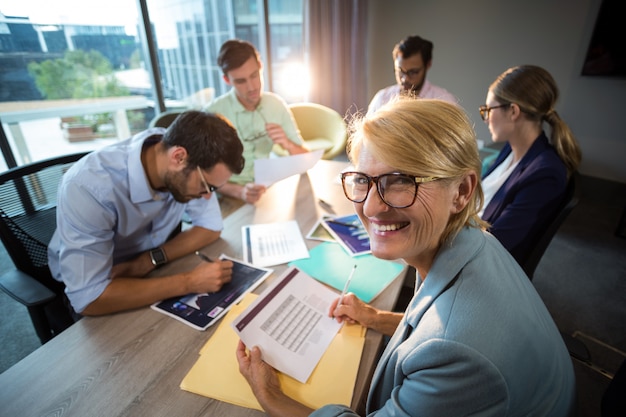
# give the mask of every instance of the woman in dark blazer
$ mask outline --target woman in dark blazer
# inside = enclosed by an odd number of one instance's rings
[[[496,160],[483,177],[483,189],[485,193],[485,205],[480,217],[491,224],[489,230],[509,251],[520,264],[524,262],[539,234],[549,224],[563,204],[569,176],[577,170],[581,157],[581,151],[567,124],[560,118],[555,109],[559,93],[556,83],[551,75],[540,66],[524,65],[509,69],[500,75],[489,88],[486,104],[480,107],[480,115],[488,126],[494,143],[505,143]],[[544,121],[550,126],[551,134],[549,140],[543,129]]]

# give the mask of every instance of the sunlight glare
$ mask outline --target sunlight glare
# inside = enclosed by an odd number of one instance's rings
[[[310,80],[310,75],[308,70],[301,62],[293,62],[288,64],[282,69],[280,77],[282,90],[288,92],[289,97],[299,97],[300,100],[304,100],[309,96]]]

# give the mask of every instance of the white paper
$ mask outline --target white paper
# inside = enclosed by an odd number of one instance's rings
[[[313,167],[321,158],[323,154],[324,150],[317,150],[312,152],[275,158],[254,159],[254,182],[268,187],[277,182],[293,175],[304,173]]]
[[[282,264],[295,260],[309,257],[309,253],[302,234],[296,221],[292,221],[263,224],[246,225],[242,227],[242,239],[245,261],[256,266],[264,267]]]
[[[303,383],[307,381],[324,353],[341,327],[340,323],[328,316],[331,303],[338,297],[336,292],[295,267],[291,267],[277,279],[242,313],[231,323],[232,327],[248,348],[257,346],[261,349],[263,360],[278,370]]]

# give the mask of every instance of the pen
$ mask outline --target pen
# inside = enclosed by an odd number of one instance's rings
[[[195,254],[200,257],[200,258],[206,262],[213,262],[213,260],[207,256],[200,252],[199,251],[195,251]]]
[[[342,222],[331,219],[325,219],[326,222],[335,224],[351,228],[357,228],[360,226],[354,224]]]
[[[327,202],[324,200],[320,198],[319,197],[318,201],[320,204],[326,206],[331,207],[331,205]]]
[[[346,294],[357,265],[355,264],[352,269],[350,274],[345,284],[342,292],[338,301],[337,306],[339,306],[342,304],[344,296]]]
[[[334,211],[331,204],[320,198],[318,198],[318,202],[320,206],[326,210],[328,212],[332,214],[334,214]]]

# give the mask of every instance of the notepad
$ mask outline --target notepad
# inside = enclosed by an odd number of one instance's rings
[[[403,263],[379,259],[370,254],[353,257],[347,254],[345,250],[337,243],[323,242],[309,251],[310,257],[306,259],[299,259],[288,264],[297,267],[312,277],[340,291],[342,290],[354,264],[358,266],[347,290],[353,293],[364,302],[369,303],[391,283],[405,267]]]
[[[248,294],[239,304],[234,306],[225,316],[213,335],[201,349],[199,358],[180,384],[181,389],[190,392],[243,407],[262,410],[245,379],[239,372],[235,353],[238,341],[238,337],[231,327],[232,321],[238,316],[258,297],[254,294]],[[365,328],[359,325],[344,325],[334,339],[306,384],[301,383],[281,373],[278,374],[281,387],[285,394],[311,408],[316,409],[328,404],[337,404],[350,405],[365,340]],[[340,366],[341,372],[336,372]]]

